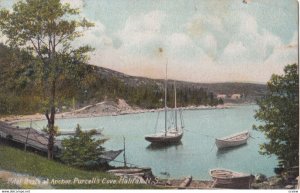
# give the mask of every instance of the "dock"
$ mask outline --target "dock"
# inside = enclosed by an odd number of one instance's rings
[[[36,129],[28,127],[23,128],[18,126],[14,126],[5,122],[0,121],[0,143],[3,139],[6,140],[11,141],[24,145],[25,148],[30,147],[41,152],[46,153],[48,152],[48,134],[44,132],[36,130]],[[97,163],[104,164],[102,163],[107,163],[114,160],[117,156],[123,152],[123,149],[119,150],[113,150],[105,151],[98,157],[97,162]],[[55,156],[59,154],[61,149],[62,149],[61,140],[59,139],[55,139],[54,144],[54,154]],[[75,135],[75,131],[68,131],[66,132],[62,132],[58,135],[71,135],[69,136]],[[102,130],[96,130],[96,135],[102,135]]]
[[[48,151],[48,134],[42,131],[39,131],[33,128],[28,127],[24,127],[14,126],[5,122],[0,121],[0,139],[2,138],[8,140],[19,143],[24,145],[24,147],[30,147],[39,151],[47,153]],[[54,144],[54,151],[56,155],[62,147],[61,144],[61,140],[59,139],[55,139]],[[57,135],[59,136],[63,136],[71,135],[69,136],[75,135],[75,131],[67,131],[65,132],[61,132]],[[96,135],[102,135],[102,130],[96,130]]]
[[[10,125],[10,124],[4,122],[0,122],[0,137],[14,142],[20,143],[24,145],[24,147],[30,147],[39,151],[47,153],[48,151],[48,146],[47,148],[48,142],[48,134],[44,132],[36,130],[37,129],[27,127],[25,128]],[[54,143],[54,151],[56,154],[60,148],[61,150],[61,140],[55,140]]]

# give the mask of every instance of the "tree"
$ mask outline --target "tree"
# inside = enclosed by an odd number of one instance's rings
[[[101,145],[102,144],[107,140],[105,139],[101,140],[97,140],[92,137],[96,134],[96,130],[92,130],[85,132],[82,131],[80,125],[77,125],[75,135],[71,137],[67,138],[62,141],[63,151],[61,157],[60,157],[63,162],[69,165],[81,168],[85,168],[89,166],[90,165],[97,165],[97,159],[98,161],[100,155],[103,153],[104,149]]]
[[[261,153],[269,155],[274,154],[281,160],[283,160],[284,165],[286,168],[299,165],[299,110],[299,74],[297,64],[292,65],[287,65],[284,69],[284,75],[273,75],[267,84],[268,92],[266,96],[258,101],[259,108],[256,112],[255,117],[258,120],[264,122],[264,124],[257,126],[253,128],[263,132],[269,141],[267,143],[261,144]]]
[[[59,0],[27,0],[25,1],[18,1],[13,7],[13,11],[2,9],[0,12],[0,29],[4,35],[8,38],[8,44],[12,47],[16,47],[31,53],[36,57],[35,66],[39,72],[41,86],[44,97],[47,102],[45,113],[48,123],[49,134],[48,149],[48,159],[53,158],[55,113],[56,109],[56,94],[57,84],[61,78],[66,74],[70,74],[80,64],[84,62],[88,59],[87,53],[92,50],[89,46],[84,46],[77,48],[73,48],[71,44],[74,39],[81,36],[84,30],[94,25],[84,19],[80,20],[78,19],[79,10],[71,8],[69,4],[61,4]]]

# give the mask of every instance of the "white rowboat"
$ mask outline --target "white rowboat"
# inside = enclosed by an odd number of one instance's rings
[[[210,176],[212,177],[214,181],[212,187],[226,188],[230,188],[245,189],[251,188],[251,184],[253,180],[254,176],[250,174],[242,173],[224,169],[214,169],[209,171]]]
[[[250,135],[249,131],[244,131],[244,132],[236,134],[222,138],[218,139],[218,137],[215,141],[216,145],[217,146],[219,150],[220,149],[224,148],[237,146],[245,144],[250,136]]]

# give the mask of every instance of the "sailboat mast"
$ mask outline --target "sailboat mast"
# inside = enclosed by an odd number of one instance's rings
[[[167,58],[166,66],[166,70],[165,85],[165,101],[164,99],[165,105],[165,137],[167,133],[167,68],[168,60]]]
[[[176,91],[176,81],[174,81],[174,90],[175,100],[174,101],[175,105],[174,103],[175,117],[175,126],[176,132],[178,128],[177,123],[177,98],[176,94],[177,96]]]

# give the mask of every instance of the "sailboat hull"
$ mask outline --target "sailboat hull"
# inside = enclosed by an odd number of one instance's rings
[[[168,135],[167,133],[167,135],[163,134],[159,135],[154,135],[146,136],[145,139],[146,140],[152,143],[176,143],[182,140],[180,139],[183,137],[183,133],[179,133],[179,134]]]

